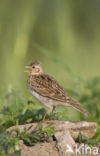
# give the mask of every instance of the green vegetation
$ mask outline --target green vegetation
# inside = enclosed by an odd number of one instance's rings
[[[52,136],[54,132],[54,128],[52,124],[49,124],[47,127],[43,128],[42,124],[39,124],[35,130],[31,132],[28,131],[33,127],[31,126],[23,131],[24,132],[20,132],[19,129],[15,129],[9,132],[6,131],[7,128],[15,125],[28,123],[31,122],[39,121],[41,120],[43,115],[44,115],[45,110],[43,109],[39,109],[39,110],[34,108],[34,102],[30,100],[30,101],[25,99],[25,98],[19,96],[14,90],[10,90],[2,100],[1,103],[3,103],[2,110],[1,108],[0,115],[0,153],[2,154],[6,154],[11,150],[15,152],[19,152],[17,151],[15,151],[15,144],[18,144],[18,141],[21,140],[28,146],[30,146],[34,145],[34,143],[45,140],[46,136],[47,138]],[[12,137],[14,131],[15,132],[17,133],[16,137]]]
[[[28,146],[32,146],[36,143],[39,142],[44,141],[46,140],[46,136],[47,138],[52,136],[54,132],[54,128],[53,128],[52,124],[50,124],[45,128],[44,129],[42,125],[37,126],[37,128],[30,132],[29,131],[32,127],[31,125],[29,128],[25,128],[23,132],[19,132],[21,131],[18,129],[14,129],[9,132],[10,131],[3,131],[0,136],[0,154],[9,154],[10,150],[13,153],[18,152],[17,150],[16,152],[15,145],[17,145],[21,139],[24,143],[25,144]],[[14,135],[14,131],[15,133],[15,138]],[[20,153],[20,150],[19,151]]]
[[[97,132],[96,133],[92,138],[88,138],[88,137],[82,135],[80,131],[77,141],[80,143],[84,143],[83,142],[86,144],[87,144],[91,146],[100,144],[100,126],[97,127]]]

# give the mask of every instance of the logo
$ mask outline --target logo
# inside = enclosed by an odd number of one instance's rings
[[[74,149],[69,145],[67,143],[66,148],[66,149],[65,153],[69,153],[68,152],[76,154],[82,154],[80,155],[84,154],[82,155],[87,154],[91,154],[96,155],[100,152],[99,151],[98,147],[91,147],[84,144],[82,144],[79,146],[76,144],[74,148]]]

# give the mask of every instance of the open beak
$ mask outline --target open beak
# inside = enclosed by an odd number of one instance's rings
[[[31,72],[32,68],[31,66],[25,66],[26,69],[25,72]]]

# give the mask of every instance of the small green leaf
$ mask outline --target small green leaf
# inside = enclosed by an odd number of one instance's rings
[[[79,140],[79,143],[82,143],[82,135],[80,131],[78,136]]]

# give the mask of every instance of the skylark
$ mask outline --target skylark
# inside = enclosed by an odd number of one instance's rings
[[[45,114],[43,118],[44,121],[46,116],[46,115],[48,111],[48,108],[52,108],[51,116],[53,114],[53,110],[54,112],[56,106],[70,106],[74,108],[87,115],[90,114],[87,111],[79,106],[81,104],[73,100],[69,97],[68,97],[64,91],[64,90],[54,78],[44,73],[42,67],[41,67],[39,62],[38,61],[34,61],[33,63],[28,66],[26,66],[26,72],[28,72],[28,76],[27,85],[30,92],[35,99],[36,99],[47,108]]]

